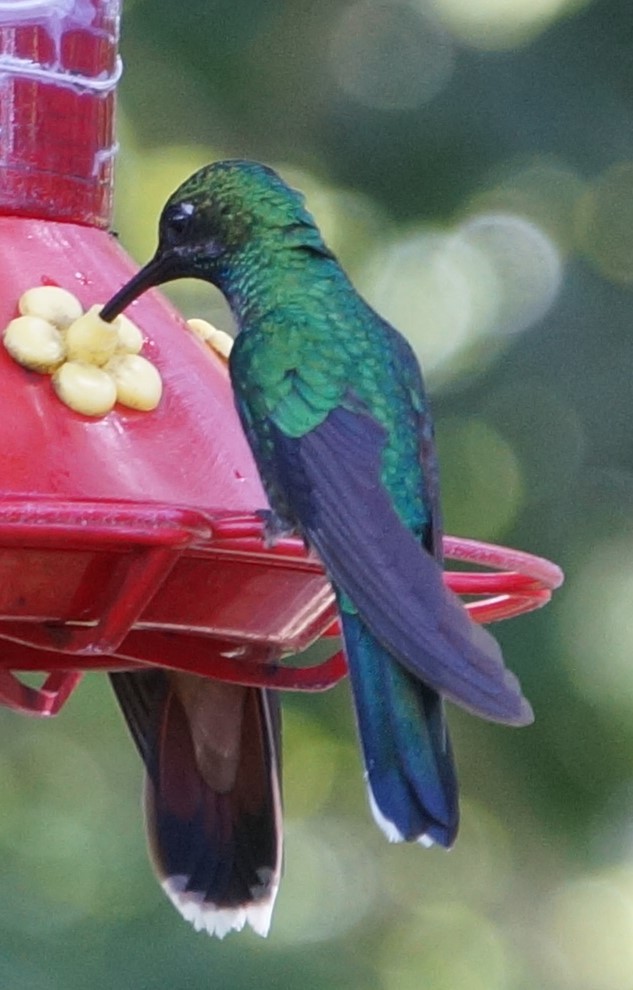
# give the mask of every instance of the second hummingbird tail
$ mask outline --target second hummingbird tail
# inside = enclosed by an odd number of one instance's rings
[[[145,801],[148,838],[153,863],[162,886],[175,907],[196,928],[222,938],[230,930],[241,930],[246,923],[260,935],[267,935],[280,878],[282,850],[282,824],[279,759],[280,725],[279,701],[275,693],[216,682],[180,673],[152,670],[111,674],[112,683],[147,770]]]
[[[417,841],[424,845],[438,844],[449,848],[455,840],[459,820],[457,779],[442,701],[438,694],[417,680],[396,662],[366,628],[358,616],[342,611],[341,616],[355,707],[365,764],[371,809],[376,821],[390,841]]]

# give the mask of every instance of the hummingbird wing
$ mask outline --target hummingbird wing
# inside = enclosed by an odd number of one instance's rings
[[[293,492],[293,511],[309,544],[317,551],[333,583],[346,595],[374,636],[405,668],[434,690],[471,712],[488,720],[517,725],[528,724],[533,718],[529,703],[523,698],[517,678],[505,668],[497,640],[470,619],[460,600],[444,584],[441,566],[400,519],[382,479],[382,454],[387,438],[385,428],[366,412],[338,405],[316,427],[300,436],[289,437],[276,424],[271,426],[281,487]]]
[[[152,860],[162,886],[178,910],[197,928],[222,937],[232,929],[240,930],[247,922],[258,934],[267,935],[280,877],[282,849],[280,777],[280,713],[278,697],[273,693],[158,669],[110,674],[113,687],[147,771],[145,800],[147,832]]]

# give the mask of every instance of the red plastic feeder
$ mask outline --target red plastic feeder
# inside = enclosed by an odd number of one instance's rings
[[[332,591],[319,565],[298,540],[288,539],[266,549],[257,513],[267,502],[235,412],[225,363],[187,330],[177,312],[155,292],[136,303],[133,316],[146,338],[145,352],[160,370],[165,390],[159,407],[149,414],[119,407],[96,421],[71,411],[58,400],[47,376],[24,370],[0,346],[0,371],[5,399],[0,426],[3,471],[0,480],[0,704],[37,716],[56,714],[86,669],[128,669],[153,664],[237,682],[300,690],[321,690],[345,676],[345,660],[339,651],[318,667],[299,668],[281,664],[285,655],[300,652],[321,636],[338,634]],[[16,315],[17,297],[34,285],[53,283],[72,290],[86,307],[106,300],[136,269],[109,233],[112,184],[114,99],[117,75],[118,5],[112,0],[75,0],[74,4],[31,3],[23,15],[0,8],[0,98],[5,110],[0,142],[0,328]],[[545,561],[502,548],[446,538],[446,555],[506,569],[509,573],[447,574],[447,581],[459,594],[488,596],[469,605],[474,618],[486,622],[541,606],[563,578],[559,569]],[[25,686],[13,671],[40,670],[48,675],[41,689]]]

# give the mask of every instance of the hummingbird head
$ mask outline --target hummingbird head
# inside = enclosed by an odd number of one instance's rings
[[[170,196],[160,216],[158,246],[154,256],[101,310],[103,320],[111,321],[128,305],[150,287],[181,278],[199,278],[223,288],[223,276],[238,265],[247,249],[267,246],[274,250],[283,247],[304,247],[328,257],[333,257],[325,246],[300,193],[290,188],[273,169],[259,163],[240,160],[228,160],[210,164],[197,171]]]

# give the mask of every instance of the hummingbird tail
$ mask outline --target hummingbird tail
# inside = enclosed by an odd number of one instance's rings
[[[371,634],[358,616],[342,611],[341,616],[358,726],[364,757],[371,809],[377,823],[390,841],[417,841],[424,845],[438,844],[449,848],[455,840],[459,819],[457,782],[451,746],[441,698],[437,693],[417,680],[394,659]]]
[[[280,780],[280,710],[277,696],[270,692],[212,681],[189,675],[153,669],[110,674],[115,693],[147,769],[145,800],[147,833],[152,861],[163,889],[181,914],[197,928],[222,938],[229,930],[241,930],[246,923],[263,937],[268,931],[281,873],[282,831]]]

